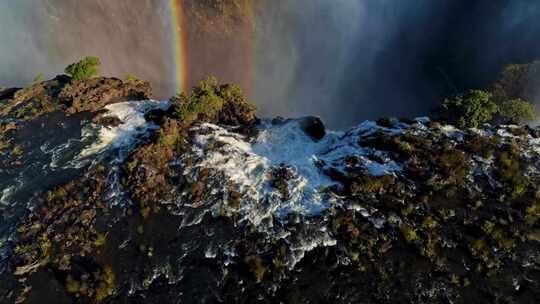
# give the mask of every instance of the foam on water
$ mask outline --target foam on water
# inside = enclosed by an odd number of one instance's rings
[[[530,145],[532,146],[534,151],[539,155],[540,155],[540,138],[530,138],[529,141]]]
[[[359,142],[379,131],[391,134],[402,132],[409,126],[399,124],[393,128],[382,127],[373,122],[365,122],[347,132],[330,132],[319,141],[312,139],[302,128],[302,120],[289,120],[276,123],[262,121],[255,136],[249,136],[238,133],[235,128],[224,127],[206,123],[192,128],[193,136],[191,149],[177,161],[183,169],[183,175],[193,182],[201,180],[205,187],[202,197],[198,203],[190,199],[180,199],[183,218],[181,228],[198,224],[202,221],[203,217],[211,212],[215,215],[232,215],[236,222],[248,221],[257,230],[273,240],[284,239],[292,250],[284,259],[284,264],[291,270],[310,251],[318,247],[334,246],[336,241],[330,232],[321,228],[320,222],[325,220],[317,216],[331,207],[345,204],[340,197],[331,191],[327,191],[329,187],[341,187],[327,174],[328,170],[347,172],[349,170],[362,170],[371,175],[397,174],[401,169],[401,165],[394,162],[384,152],[362,147]],[[272,186],[273,173],[276,168],[286,168],[291,174],[290,179],[285,182],[289,196],[284,198],[278,189]],[[292,231],[283,228],[287,225],[275,225],[275,221],[284,223],[294,219],[302,220],[302,229]],[[204,252],[206,258],[215,258],[217,249],[210,243]],[[231,202],[231,190],[241,194],[241,203],[237,206]],[[355,167],[351,168],[346,161],[351,157],[356,157]],[[189,197],[189,188],[182,197]],[[369,159],[376,154],[378,161]]]
[[[94,143],[82,151],[77,158],[79,161],[111,149],[116,149],[129,150],[134,144],[137,137],[156,127],[155,125],[145,120],[144,115],[150,110],[159,108],[164,109],[169,105],[167,101],[144,100],[146,101],[133,101],[111,104],[104,107],[108,112],[103,116],[108,117],[117,117],[122,122],[117,126],[112,127],[100,126],[96,126],[98,130],[97,139]],[[89,130],[85,130],[82,138],[92,136],[94,132]]]
[[[360,147],[358,143],[361,138],[369,136],[378,130],[394,133],[403,131],[402,126],[391,129],[383,128],[372,122],[366,122],[346,133],[340,132],[331,132],[319,141],[314,140],[304,132],[298,120],[290,120],[283,123],[272,124],[268,121],[262,121],[257,136],[250,138],[238,133],[233,129],[210,124],[203,124],[192,129],[195,134],[191,151],[184,155],[182,160],[186,165],[184,174],[196,180],[203,167],[211,170],[222,180],[211,190],[215,193],[229,193],[231,189],[242,194],[242,203],[239,210],[243,220],[247,220],[258,226],[266,219],[276,219],[283,220],[291,213],[307,216],[317,215],[331,206],[340,203],[338,196],[327,191],[330,186],[340,186],[325,173],[325,169],[330,168],[341,171],[347,170],[346,158],[356,156],[360,161],[358,165],[369,174],[376,176],[394,173],[401,170],[401,166],[385,156],[383,152]],[[284,200],[279,191],[272,187],[272,170],[283,165],[292,173],[292,178],[287,181],[289,196]],[[373,161],[366,156],[377,154],[383,162]]]
[[[2,190],[0,197],[0,205],[9,205],[9,197],[15,192],[16,188],[15,186],[10,186]]]
[[[262,219],[276,215],[280,219],[292,211],[309,215],[315,214],[327,208],[327,202],[323,199],[322,190],[333,183],[326,175],[322,174],[316,164],[316,155],[325,149],[332,137],[316,143],[300,129],[297,123],[289,123],[284,125],[265,128],[253,142],[249,142],[244,136],[215,125],[205,124],[193,130],[201,132],[195,138],[195,145],[192,152],[200,159],[195,167],[187,167],[188,172],[197,168],[212,168],[223,174],[225,180],[231,182],[236,191],[241,192],[248,203],[242,207],[247,219],[258,225]],[[290,199],[282,202],[279,193],[270,186],[272,168],[282,164],[287,165],[293,173],[293,177],[289,182]],[[219,143],[220,147],[209,152],[208,148],[210,144]],[[262,204],[263,200],[270,204]]]
[[[324,161],[326,168],[331,168],[340,172],[345,172],[349,169],[351,169],[351,165],[347,163],[346,159],[352,157],[358,158],[359,162],[356,166],[363,169],[373,176],[380,176],[390,174],[394,174],[401,170],[401,166],[386,156],[383,152],[373,149],[361,147],[359,143],[361,140],[369,137],[378,131],[388,134],[395,134],[403,132],[409,125],[399,124],[393,128],[385,128],[372,121],[366,121],[339,136],[339,139],[329,146],[326,152],[322,153],[319,157]],[[382,162],[374,161],[368,157],[373,155],[382,160]]]

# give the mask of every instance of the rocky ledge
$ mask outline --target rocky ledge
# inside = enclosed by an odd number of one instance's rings
[[[42,83],[40,89],[27,89],[0,94],[9,100],[0,109],[5,150],[0,149],[4,164],[0,172],[1,208],[4,220],[0,232],[0,299],[6,303],[218,303],[326,303],[406,303],[531,303],[540,301],[540,130],[522,126],[492,126],[463,130],[424,117],[412,120],[383,119],[365,122],[345,132],[328,131],[318,118],[260,120],[255,117],[255,110],[236,86],[205,82],[189,95],[181,95],[168,102],[121,100],[147,98],[146,86],[131,87],[115,80],[97,79],[68,86],[63,77]],[[42,116],[55,117],[56,129],[40,128]],[[20,110],[36,95],[44,97],[29,104],[41,104],[38,112]],[[89,111],[104,110],[99,120],[77,115]],[[31,124],[31,130],[18,125]]]

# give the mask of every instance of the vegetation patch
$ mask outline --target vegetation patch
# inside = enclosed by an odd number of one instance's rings
[[[255,107],[248,102],[239,88],[233,85],[220,85],[215,78],[209,78],[208,80],[201,82],[200,86],[194,88],[190,95],[180,94],[172,99],[172,111],[168,111],[168,117],[164,118],[164,123],[151,141],[135,149],[128,159],[127,165],[124,167],[125,175],[124,183],[127,187],[133,199],[138,203],[141,213],[146,217],[153,211],[159,211],[159,202],[177,193],[184,184],[190,184],[192,196],[200,192],[199,183],[186,181],[182,182],[177,168],[171,165],[172,161],[180,156],[187,148],[189,144],[189,130],[194,123],[207,122],[247,127],[255,122]]]
[[[107,240],[107,232],[98,225],[100,219],[106,216],[110,210],[109,205],[105,203],[103,198],[107,179],[107,167],[97,166],[91,172],[76,183],[72,182],[47,193],[43,199],[39,211],[31,214],[18,229],[18,239],[15,249],[17,259],[13,266],[15,275],[19,276],[23,282],[30,278],[38,272],[47,270],[65,274],[64,285],[68,292],[79,297],[84,297],[100,301],[113,294],[114,288],[114,274],[109,266],[96,264],[94,260],[88,258],[97,254]]]
[[[498,107],[492,100],[492,95],[488,92],[477,90],[472,90],[466,94],[460,95],[453,98],[447,99],[442,103],[442,115],[447,120],[461,128],[473,127],[476,128],[485,123],[490,122],[498,111]]]
[[[538,114],[536,107],[540,93],[536,85],[540,80],[540,61],[535,61],[527,64],[511,64],[504,67],[501,72],[498,78],[490,88],[486,90],[472,90],[467,93],[450,98],[445,99],[441,105],[439,112],[442,120],[456,125],[461,128],[470,127],[478,127],[485,123],[527,123],[535,120]]]
[[[98,75],[98,70],[101,63],[100,59],[96,57],[85,57],[79,61],[70,65],[66,67],[64,72],[69,75],[75,80],[87,80],[93,77]]]
[[[272,169],[271,174],[271,184],[280,194],[283,201],[289,200],[290,196],[288,181],[292,179],[293,175],[289,168],[285,165],[281,165]]]
[[[191,125],[194,121],[203,122],[211,122],[234,126],[243,125],[251,125],[255,120],[255,108],[245,97],[241,89],[237,85],[223,84],[219,84],[216,78],[211,77],[206,80],[201,82],[199,86],[194,88],[191,94],[187,95],[182,93],[171,99],[174,107],[174,118],[178,119],[185,125]]]

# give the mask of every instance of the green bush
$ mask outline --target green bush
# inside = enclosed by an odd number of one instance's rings
[[[525,64],[511,64],[504,67],[490,90],[494,96],[494,98],[497,103],[501,103],[506,100],[520,99],[533,102],[536,102],[537,95],[539,92],[537,85],[540,81],[540,61],[535,61]]]
[[[42,73],[40,73],[36,75],[33,80],[34,83],[38,83],[44,81],[45,79],[45,75]]]
[[[204,116],[211,119],[216,116],[223,106],[224,102],[223,98],[218,95],[220,87],[217,80],[211,76],[206,81],[202,81],[199,87],[194,88],[192,94],[186,95],[182,93],[173,98],[172,102],[175,106],[175,114],[186,126],[197,120],[199,117]]]
[[[189,125],[196,121],[201,121],[231,125],[247,125],[251,123],[255,120],[255,107],[247,100],[242,91],[238,86],[229,84],[219,84],[216,78],[211,77],[206,80],[201,82],[198,87],[194,87],[192,93],[188,95],[181,93],[171,99],[175,112],[175,118],[180,119],[184,125]]]
[[[69,75],[76,80],[86,80],[98,74],[98,69],[101,63],[99,58],[95,57],[86,57],[78,62],[71,64],[65,68],[64,72]]]
[[[539,102],[538,97],[540,93],[540,89],[538,89],[538,83],[540,83],[540,61],[535,61],[525,64],[511,64],[504,67],[490,90],[493,95],[494,102],[498,104],[500,109],[499,116],[504,123],[508,122],[517,123],[531,121],[535,119],[536,115],[536,110],[534,104]]]
[[[140,85],[144,85],[145,82],[134,75],[131,74],[127,74],[129,75],[126,75],[124,81],[129,84],[136,86]]]
[[[441,107],[442,117],[461,128],[472,127],[477,127],[483,124],[491,121],[500,108],[492,101],[492,94],[488,92],[480,90],[472,90],[465,94],[459,95],[449,99],[445,99]]]
[[[535,103],[540,102],[538,99],[540,92],[537,85],[540,81],[540,60],[525,64],[511,64],[504,67],[500,73],[497,79],[488,91],[476,90],[451,98],[445,100],[440,108],[442,119],[461,127],[477,127],[482,124],[487,122],[496,123],[522,123],[535,120],[536,116],[536,110]]]
[[[514,123],[518,123],[522,122],[531,121],[535,119],[536,115],[536,109],[535,105],[521,99],[514,99],[512,100],[503,101],[499,106],[499,114],[506,124],[508,122]]]

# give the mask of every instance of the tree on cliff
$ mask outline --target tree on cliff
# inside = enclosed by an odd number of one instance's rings
[[[445,119],[461,128],[472,127],[478,127],[484,123],[490,122],[494,116],[498,111],[498,107],[492,100],[492,94],[488,92],[480,90],[472,90],[467,93],[459,95],[452,98],[445,99],[441,106],[442,114]]]
[[[494,84],[487,90],[472,90],[467,93],[450,98],[445,99],[439,109],[443,119],[448,122],[455,124],[462,128],[467,127],[477,127],[484,123],[525,123],[535,120],[537,113],[536,105],[539,101],[540,91],[537,84],[540,83],[540,60],[525,64],[512,64],[508,65],[503,68]]]
[[[507,65],[503,68],[491,89],[494,99],[498,102],[515,99],[521,99],[532,103],[536,103],[540,92],[538,88],[538,83],[540,83],[540,59],[526,64],[511,64]]]
[[[86,57],[78,62],[71,64],[65,68],[64,72],[69,75],[76,80],[86,80],[98,74],[98,69],[101,63],[99,58],[95,57]]]

